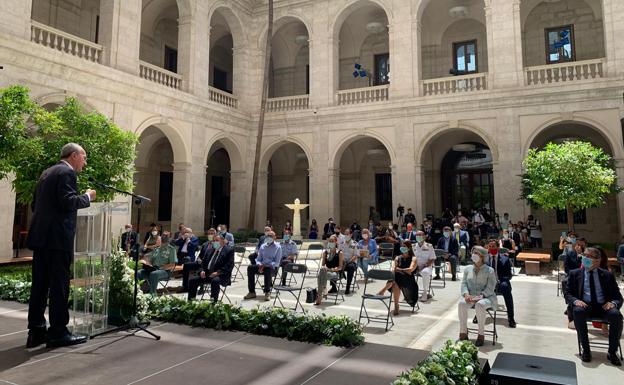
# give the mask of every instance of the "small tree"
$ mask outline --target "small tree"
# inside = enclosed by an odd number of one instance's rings
[[[616,177],[611,157],[604,153],[602,149],[593,146],[589,143],[580,141],[571,141],[560,144],[549,143],[542,149],[531,149],[523,164],[526,173],[522,176],[522,191],[521,198],[527,200],[532,206],[547,209],[565,209],[567,214],[568,230],[574,230],[574,211],[591,207],[597,207],[604,204],[607,194],[621,192],[621,188],[616,185]]]
[[[82,172],[86,175],[122,190],[131,190],[133,167],[137,137],[134,133],[124,131],[98,112],[85,113],[76,99],[68,98],[62,106],[52,112],[47,111],[32,101],[28,95],[28,90],[20,86],[14,86],[0,90],[0,132],[3,138],[0,143],[0,179],[5,177],[10,173],[14,173],[13,187],[20,203],[27,204],[32,201],[33,194],[40,174],[48,167],[58,162],[61,147],[71,141],[80,144],[87,153],[87,165]],[[99,189],[98,200],[107,202],[113,198],[115,192]],[[78,178],[79,191],[91,186],[86,177]]]

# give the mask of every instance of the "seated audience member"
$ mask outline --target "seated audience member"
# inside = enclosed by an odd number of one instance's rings
[[[350,294],[352,289],[351,286],[353,282],[353,278],[357,269],[357,262],[358,258],[357,249],[357,243],[352,237],[352,232],[350,228],[346,228],[345,231],[342,243],[339,243],[339,248],[343,255],[345,263],[345,269],[347,277],[347,283],[345,291],[345,294]]]
[[[439,238],[436,248],[444,251],[448,253],[447,259],[450,263],[451,267],[452,281],[456,281],[456,277],[457,267],[459,248],[459,244],[456,238],[451,237],[452,232],[450,226],[443,226],[443,237]],[[436,274],[434,279],[440,279],[439,273],[440,267],[435,269]],[[442,257],[436,257],[436,265],[443,263]]]
[[[319,233],[318,225],[316,219],[312,219],[311,224],[309,229],[308,238],[311,239],[317,239],[318,237],[318,231]]]
[[[283,242],[281,245],[281,258],[280,267],[282,268],[281,281],[281,286],[286,286],[287,272],[284,270],[285,266],[291,263],[295,263],[296,259],[298,255],[298,247],[296,243],[291,239],[291,231],[285,228],[283,232]]]
[[[414,246],[414,253],[417,259],[418,272],[419,272],[423,279],[423,285],[421,297],[421,302],[425,302],[429,299],[428,292],[432,276],[432,267],[436,258],[434,248],[430,243],[425,242],[425,235],[423,231],[418,231],[416,237],[417,242]]]
[[[417,232],[412,222],[408,222],[406,227],[406,231],[401,237],[404,242],[406,240],[412,242],[410,243],[415,243],[416,241],[416,232]]]
[[[226,241],[228,246],[233,248],[235,245],[235,240],[233,234],[229,233],[228,230],[227,225],[223,224],[219,224],[221,225],[218,225],[217,231]]]
[[[584,238],[577,238],[571,251],[569,248],[564,251],[564,271],[566,275],[561,282],[561,289],[564,294],[567,289],[568,276],[571,271],[581,267],[581,257],[585,251],[587,244],[587,240]],[[568,328],[574,329],[573,314],[573,305],[567,302],[566,299],[567,309],[565,313],[568,319]]]
[[[205,258],[210,256],[213,250],[212,246],[216,232],[215,228],[210,228],[206,233],[207,241],[202,244],[200,248],[200,252],[196,260],[191,262],[187,262],[183,264],[183,270],[182,291],[184,292],[188,290],[188,284],[190,272],[200,270],[202,263]]]
[[[465,266],[461,286],[461,297],[458,302],[458,315],[460,327],[459,340],[468,340],[467,320],[468,318],[467,313],[468,309],[474,306],[476,311],[478,327],[478,334],[475,346],[482,346],[484,342],[484,336],[486,317],[488,308],[493,308],[497,306],[497,300],[495,292],[496,280],[496,275],[494,269],[485,264],[489,252],[484,248],[476,245],[472,250],[471,257],[473,265]]]
[[[378,294],[383,296],[386,290],[391,290],[395,306],[393,314],[398,316],[400,307],[399,302],[401,291],[405,300],[412,308],[417,303],[418,295],[418,286],[414,274],[417,267],[417,259],[414,253],[412,245],[410,241],[406,240],[402,244],[400,248],[400,255],[393,259],[392,270],[395,274],[394,281],[388,281],[384,287]]]
[[[499,247],[509,250],[510,256],[511,257],[515,256],[517,251],[517,246],[516,242],[512,238],[508,229],[504,228],[502,231],[502,237],[499,241]]]
[[[589,343],[587,325],[588,318],[594,317],[604,319],[609,322],[609,343],[607,359],[615,366],[621,366],[621,361],[617,354],[622,331],[623,316],[620,311],[623,301],[623,297],[612,273],[599,267],[601,255],[598,249],[590,247],[585,250],[582,260],[583,267],[569,272],[565,298],[573,307],[573,318],[578,337],[581,342],[582,351],[581,358],[583,362],[590,362],[592,358]]]
[[[265,242],[266,238],[269,235],[267,234],[273,230],[270,226],[265,226],[264,229],[264,234],[259,237],[256,247],[255,251],[249,255],[248,259],[249,259],[251,265],[254,265],[260,248]]]
[[[228,245],[228,241],[221,235],[215,235],[212,242],[212,253],[202,258],[201,269],[199,276],[190,280],[189,285],[188,300],[190,301],[196,297],[199,286],[205,284],[210,284],[211,289],[210,294],[212,301],[217,302],[220,290],[220,286],[229,286],[231,283],[231,275],[234,264],[234,248]]]
[[[452,237],[458,241],[459,247],[459,252],[458,256],[461,260],[465,260],[466,252],[469,248],[470,242],[470,235],[468,232],[461,229],[461,225],[458,223],[453,223],[453,229]]]
[[[161,238],[159,234],[158,228],[157,226],[153,226],[150,231],[147,235],[147,239],[144,243],[141,254],[143,257],[147,256],[151,253],[157,248],[161,246]]]
[[[125,227],[124,232],[121,236],[120,243],[120,248],[128,255],[132,249],[133,249],[137,242],[137,233],[133,230],[133,226],[130,224],[126,224]]]
[[[337,288],[335,282],[339,279],[344,267],[344,256],[338,248],[338,240],[335,234],[328,237],[327,248],[323,251],[322,256],[321,266],[319,270],[317,281],[318,285],[318,291],[315,304],[320,306],[323,296],[326,296],[327,283],[329,280],[332,288],[328,293],[337,293]]]
[[[148,240],[151,235],[151,232],[155,230],[157,233],[157,235],[160,235],[160,229],[158,225],[156,223],[152,222],[149,226],[149,231],[146,232],[144,236],[143,244],[145,244]]]
[[[618,247],[617,250],[617,259],[620,265],[620,275],[622,280],[624,281],[624,237],[623,235],[621,242]]]
[[[178,226],[178,231],[175,232],[172,240],[170,240],[174,242],[177,241],[184,233],[184,229],[187,227],[183,224],[185,223],[179,223]]]
[[[191,262],[195,261],[195,253],[199,245],[199,240],[193,233],[192,229],[187,227],[183,231],[179,239],[175,241],[174,245],[178,246],[178,260],[181,262]]]
[[[368,267],[369,263],[378,263],[378,253],[377,244],[375,240],[371,238],[370,230],[366,229],[362,229],[362,239],[358,243],[357,249],[362,250],[367,250],[369,254],[365,257],[361,257],[362,254],[358,254],[358,266],[362,269],[366,281],[368,278]]]
[[[275,274],[280,264],[282,254],[281,247],[278,243],[275,242],[275,234],[273,231],[269,231],[265,237],[265,241],[259,249],[257,258],[255,260],[255,264],[249,265],[247,269],[248,281],[248,286],[249,292],[243,299],[249,299],[256,298],[255,287],[255,278],[256,274],[262,274],[264,277],[264,284],[263,288],[264,292],[264,301],[270,301],[270,293],[272,286],[272,278]]]
[[[489,264],[495,271],[497,279],[497,286],[495,291],[501,294],[504,298],[508,319],[508,326],[511,328],[515,328],[516,324],[514,316],[514,305],[512,293],[512,287],[510,281],[512,278],[512,269],[511,262],[507,254],[509,249],[498,247],[498,243],[496,239],[490,239],[487,246],[491,258]]]
[[[158,281],[166,280],[170,278],[171,271],[176,263],[176,251],[174,247],[169,244],[170,232],[164,232],[162,236],[162,241],[161,245],[148,255],[144,256],[142,260],[138,261],[143,264],[142,268],[136,273],[139,280],[147,280],[149,286],[149,290],[152,295],[156,294],[156,290],[158,286]]]

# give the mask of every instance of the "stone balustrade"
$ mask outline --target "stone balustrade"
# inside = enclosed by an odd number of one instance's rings
[[[466,75],[446,77],[426,80],[422,81],[423,92],[423,96],[442,95],[453,94],[458,93],[480,91],[487,90],[487,81],[488,73],[476,73]]]
[[[238,108],[238,99],[231,94],[215,88],[213,87],[209,87],[209,100],[232,108]]]
[[[337,101],[338,105],[348,105],[383,101],[387,101],[389,97],[389,83],[384,85],[344,90],[337,91]]]
[[[267,101],[267,112],[280,112],[285,111],[304,110],[309,108],[309,95],[304,95],[288,96],[284,97],[270,98]]]
[[[47,47],[93,62],[100,62],[102,55],[103,47],[100,45],[70,34],[35,21],[31,19],[31,41],[41,45]]]
[[[140,77],[153,82],[172,88],[177,89],[181,89],[182,83],[182,76],[173,72],[164,69],[143,61],[140,61]]]
[[[569,62],[539,66],[529,67],[525,68],[525,84],[529,86],[568,82],[584,80],[589,80],[604,77],[603,69],[605,65],[605,60],[602,58],[589,60]]]

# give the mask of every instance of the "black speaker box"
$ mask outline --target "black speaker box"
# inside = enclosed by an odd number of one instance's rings
[[[574,362],[570,361],[527,355],[502,352],[498,354],[493,364],[489,373],[489,385],[577,385],[576,366]]]

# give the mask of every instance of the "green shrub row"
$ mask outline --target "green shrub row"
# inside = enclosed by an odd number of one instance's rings
[[[472,342],[468,341],[453,342],[448,340],[440,351],[431,353],[426,359],[422,361],[414,368],[400,375],[391,385],[437,385],[441,384],[458,385],[477,385],[481,372],[478,356],[478,350]]]
[[[361,326],[354,320],[345,316],[333,316],[300,314],[281,308],[258,308],[249,310],[227,304],[204,301],[189,302],[183,299],[171,296],[162,296],[148,299],[148,317],[152,319],[220,330],[242,331],[254,334],[271,336],[304,342],[315,343],[344,347],[350,347],[362,344],[364,340]]]

